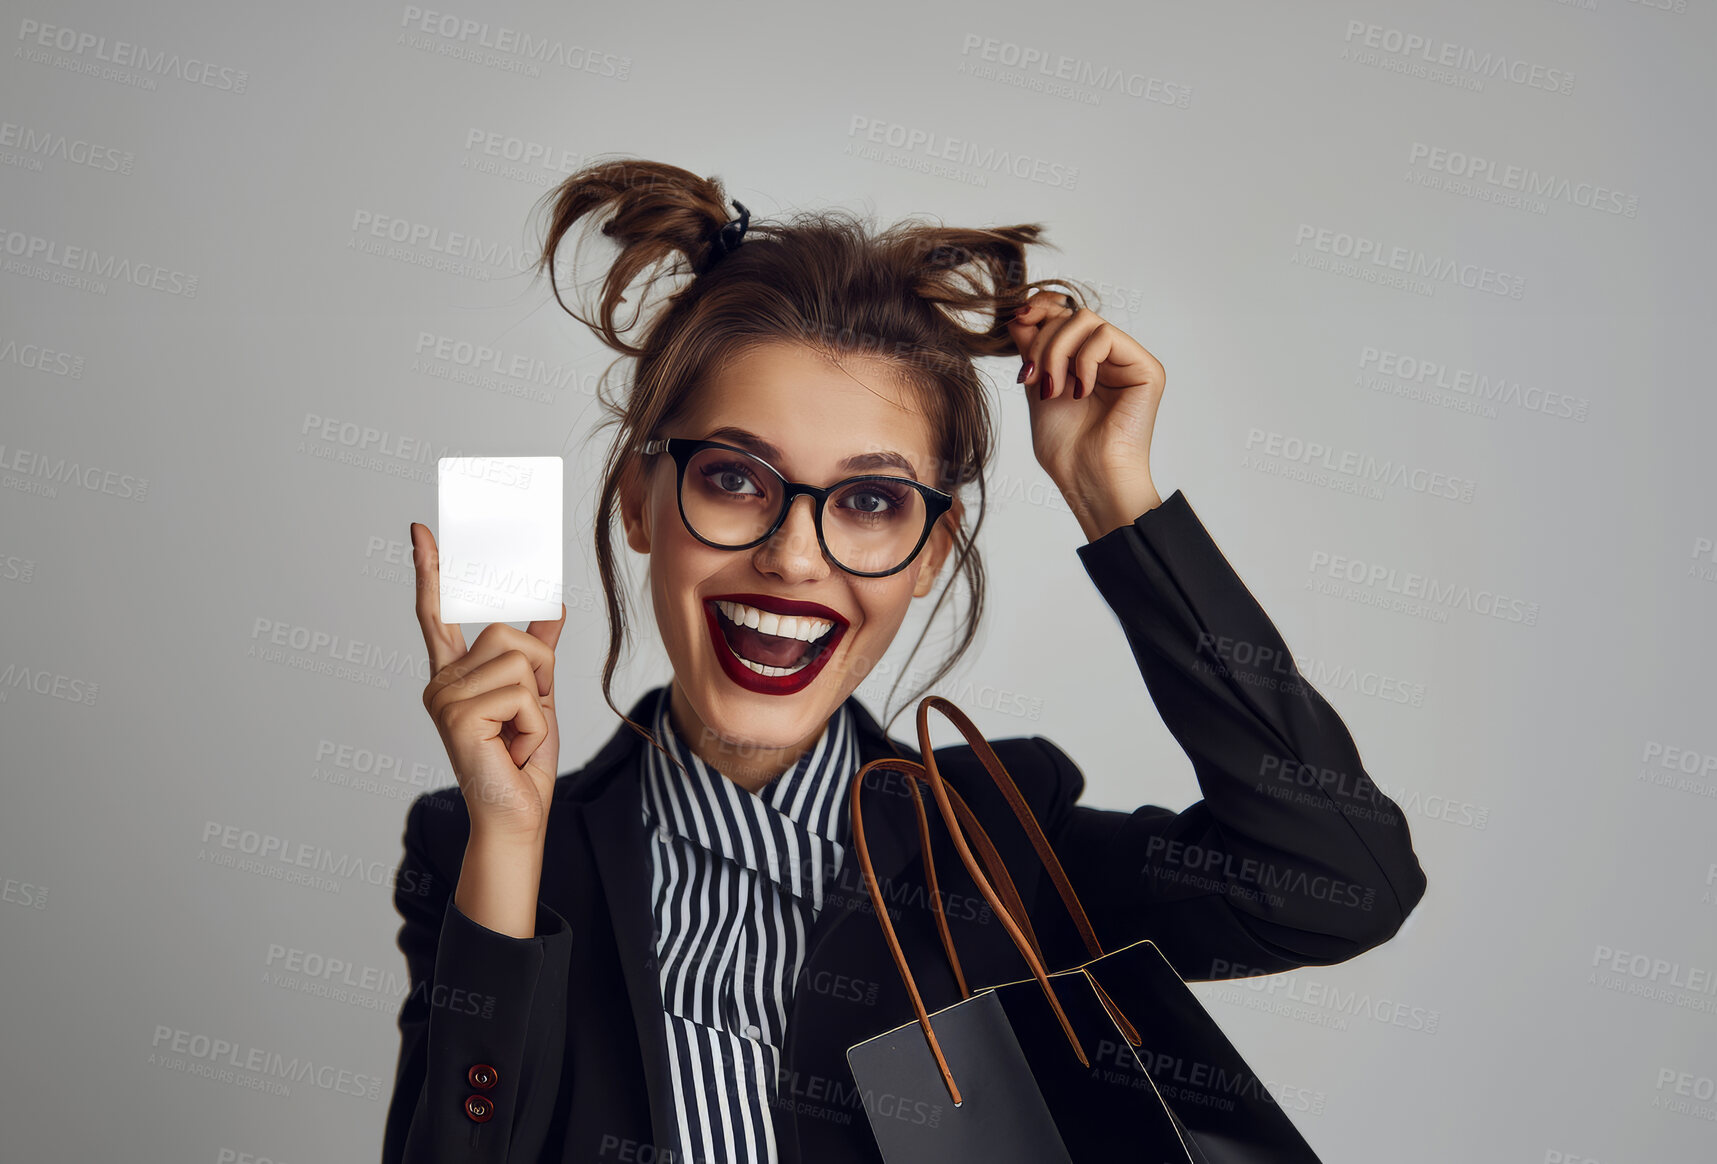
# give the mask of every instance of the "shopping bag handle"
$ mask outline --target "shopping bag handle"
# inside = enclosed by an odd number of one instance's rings
[[[958,791],[951,786],[945,786],[956,814],[963,827],[969,832],[996,890],[1040,961],[1044,961],[1042,949],[1029,920],[1029,915],[1001,856]],[[919,825],[920,843],[939,932],[962,998],[970,997],[971,991],[966,982],[945,916],[931,847],[927,814],[917,793],[915,777],[909,790]],[[915,762],[905,761],[911,764],[922,775],[924,769]]]
[[[960,732],[1008,802],[1041,860],[1092,958],[1103,957],[1104,951],[1086,914],[1058,858],[1026,801],[992,747],[968,716],[951,702],[939,696],[928,695],[919,703],[917,722],[922,754],[929,769],[935,771],[935,759],[929,736],[929,713],[932,708],[941,712]],[[964,859],[969,856],[963,844],[956,844]],[[938,780],[932,782],[933,789],[945,785]],[[974,819],[971,826],[982,834]]]
[[[920,815],[921,838],[928,838],[928,823],[915,783],[920,775],[935,784],[940,781],[939,775],[929,775],[921,764],[911,760],[882,758],[866,764],[856,773],[851,785],[850,806],[852,839],[875,912],[941,1076],[956,1108],[963,1102],[929,1019],[926,1008],[889,916],[868,851],[863,828],[860,795],[865,774],[872,768],[884,767],[908,774],[908,788]],[[1083,1066],[1090,1065],[1050,984],[1041,961],[988,881],[979,872],[974,880],[1032,970]],[[933,883],[932,898],[945,945],[953,959],[952,943]],[[946,820],[953,812],[943,789],[937,800]],[[961,978],[962,996],[967,995]]]
[[[1093,958],[1104,956],[1102,948],[1056,856],[1011,777],[977,729],[958,707],[938,696],[927,696],[918,707],[918,728],[922,752],[929,765],[901,758],[882,758],[863,765],[852,781],[849,794],[852,837],[877,916],[939,1071],[956,1107],[962,1102],[884,903],[865,842],[860,801],[864,775],[875,767],[903,771],[919,823],[921,848],[940,934],[964,998],[969,995],[942,909],[931,853],[927,816],[917,789],[918,777],[929,782],[945,823],[966,868],[1036,978],[1082,1066],[1090,1064],[1051,985],[1033,933],[1028,940],[1029,916],[998,852],[963,799],[947,785],[937,768],[929,736],[928,711],[934,705],[961,731],[1025,828]],[[1009,902],[1004,905],[969,849],[961,825],[970,830],[994,878],[1003,885]],[[1087,975],[1105,1006],[1130,1041],[1136,1045],[1140,1038],[1095,980]]]
[[[1103,957],[1105,953],[1068,877],[1025,799],[988,741],[961,709],[942,697],[929,695],[919,703],[917,723],[921,749],[932,772],[935,768],[935,758],[929,735],[929,712],[934,707],[956,726],[1005,798],[1020,822],[1056,888],[1093,960]],[[1135,1047],[1143,1044],[1138,1032],[1088,969],[1085,976],[1123,1035]],[[1007,877],[1005,865],[996,854],[992,865],[989,858],[995,850],[968,809],[961,819],[968,822],[986,853],[986,864],[993,868],[1000,864],[1002,877]],[[948,824],[957,849],[973,878],[981,886],[982,882],[958,831]],[[1010,879],[1006,882],[1019,919],[1030,936],[1030,925]],[[933,860],[926,840],[925,849],[927,870],[934,884]],[[938,774],[932,785],[933,791],[947,787]],[[946,943],[951,958],[958,962],[950,941]],[[938,797],[946,823],[949,813]]]

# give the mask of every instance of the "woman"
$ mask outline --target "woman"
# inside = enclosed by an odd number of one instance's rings
[[[610,616],[605,701],[628,627],[610,539],[617,513],[629,548],[647,557],[653,612],[674,680],[643,695],[588,764],[560,776],[553,654],[564,621],[487,626],[470,646],[438,616],[435,540],[414,522],[419,614],[434,674],[423,695],[450,756],[459,787],[420,796],[406,819],[399,942],[411,974],[384,1161],[880,1160],[845,1050],[913,1016],[849,844],[847,794],[854,771],[879,756],[922,757],[876,722],[852,693],[884,656],[909,610],[950,568],[969,598],[953,652],[899,710],[946,675],[974,640],[985,586],[975,547],[993,426],[975,356],[1018,355],[1037,460],[1066,499],[1087,541],[1076,552],[1132,647],[1153,702],[1192,760],[1205,798],[1185,810],[1105,811],[1077,804],[1084,778],[1069,756],[1040,736],[992,742],[1053,844],[1106,950],[1150,937],[1187,980],[1253,975],[1348,959],[1394,935],[1426,887],[1401,812],[1369,783],[1345,725],[1293,668],[1286,646],[1179,493],[1158,497],[1147,457],[1165,372],[1136,339],[1023,274],[1038,226],[963,231],[908,221],[876,236],[837,213],[775,225],[730,218],[720,184],[671,166],[627,159],[593,165],[559,184],[540,265],[553,273],[560,241],[581,218],[617,245],[595,321],[572,312],[636,365],[625,401],[605,400],[616,428],[597,499],[595,545]],[[938,938],[913,812],[901,775],[879,767],[864,779],[866,843],[900,941],[930,1010],[962,997]],[[935,756],[1007,860],[1051,969],[1089,956],[1004,801],[964,744]],[[937,827],[933,840],[942,906],[969,983],[1016,981],[1030,972]],[[625,340],[615,312],[641,273],[689,275],[653,314],[631,311],[642,343]],[[1143,701],[1110,693],[1120,733]],[[978,519],[967,526],[960,488],[979,489]],[[1056,603],[1029,614],[1053,638]],[[1078,682],[1072,663],[1044,685]]]

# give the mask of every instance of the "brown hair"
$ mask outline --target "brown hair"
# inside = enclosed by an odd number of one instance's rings
[[[547,271],[556,301],[611,348],[637,362],[624,400],[610,397],[603,372],[596,396],[615,434],[606,455],[595,510],[595,551],[607,604],[609,647],[602,674],[602,693],[610,708],[654,744],[651,734],[616,707],[609,688],[627,635],[627,612],[611,542],[623,476],[643,445],[686,413],[692,388],[725,362],[762,343],[789,341],[809,346],[831,360],[854,354],[886,361],[924,403],[934,442],[934,485],[950,493],[974,481],[979,491],[978,515],[968,532],[948,513],[956,551],[953,571],[966,585],[970,601],[953,650],[927,682],[886,721],[884,726],[950,671],[974,641],[984,605],[984,569],[974,542],[984,516],[984,476],[993,450],[992,412],[973,358],[1018,354],[1004,321],[1039,286],[1074,286],[1058,279],[1025,281],[1025,246],[1042,241],[1038,224],[964,230],[910,218],[874,235],[856,215],[834,210],[801,213],[780,224],[751,217],[742,244],[724,256],[716,233],[733,218],[722,183],[665,163],[622,157],[592,163],[568,176],[539,201],[553,206],[535,273]],[[605,214],[600,233],[619,247],[603,278],[594,320],[569,307],[555,278],[557,250],[578,219]],[[623,325],[615,317],[640,277],[645,277]],[[663,302],[652,295],[663,277],[681,280]],[[935,599],[932,621],[953,587],[951,581]],[[927,622],[906,662],[915,658],[930,627]],[[641,327],[638,343],[625,338]]]

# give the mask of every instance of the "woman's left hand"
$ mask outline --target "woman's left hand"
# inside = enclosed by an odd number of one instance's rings
[[[1150,475],[1149,450],[1157,411],[1167,378],[1161,363],[1131,336],[1089,309],[1070,310],[1066,294],[1038,290],[1007,326],[1028,372],[1023,379],[1030,409],[1034,455],[1068,502],[1090,541],[1162,503]]]

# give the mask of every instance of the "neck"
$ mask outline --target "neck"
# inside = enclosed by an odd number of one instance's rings
[[[808,737],[784,747],[772,748],[727,740],[711,729],[699,718],[676,680],[669,686],[669,723],[684,745],[712,769],[752,794],[756,794],[796,764],[802,756],[814,749],[827,729],[826,722]]]

